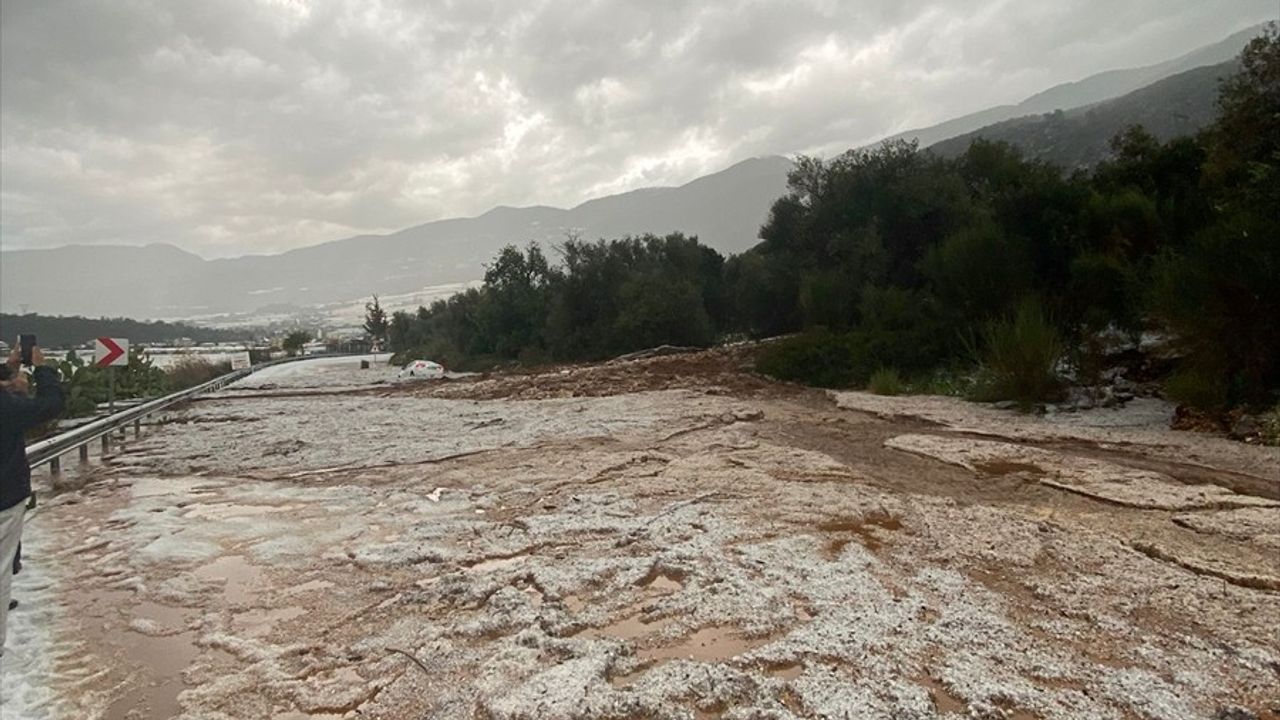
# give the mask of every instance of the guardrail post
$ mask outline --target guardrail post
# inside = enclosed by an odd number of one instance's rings
[[[61,467],[60,456],[54,456],[50,461],[49,465],[51,474],[55,476],[60,475],[61,471]]]
[[[79,455],[80,463],[84,464],[88,463],[89,459],[88,443],[85,443],[79,446]]]
[[[101,443],[102,453],[105,455],[109,451],[110,447],[110,433],[106,433],[101,436]]]
[[[140,437],[141,427],[141,420],[140,418],[134,421],[135,439],[137,439]]]

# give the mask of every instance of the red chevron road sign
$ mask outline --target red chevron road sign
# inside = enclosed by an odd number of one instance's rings
[[[124,366],[128,365],[128,339],[101,337],[95,340],[95,363],[97,367]]]

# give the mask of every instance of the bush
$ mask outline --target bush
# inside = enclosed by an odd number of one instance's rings
[[[1139,319],[1136,312],[1139,283],[1135,269],[1119,258],[1099,253],[1090,252],[1078,256],[1071,262],[1068,295],[1071,311],[1076,321],[1093,330],[1104,328],[1114,322],[1127,329],[1136,326]]]
[[[897,371],[891,368],[881,368],[872,374],[868,382],[867,389],[871,392],[878,395],[893,396],[901,394],[905,388]]]
[[[1280,446],[1280,404],[1268,411],[1260,417],[1261,433],[1261,440],[1262,444],[1272,446]]]
[[[837,388],[847,388],[865,382],[866,375],[860,375],[860,364],[856,358],[850,335],[833,333],[823,330],[817,330],[791,337],[771,344],[762,351],[757,360],[757,368],[760,372],[782,380],[799,382],[820,387]]]
[[[1055,370],[1064,353],[1064,345],[1057,330],[1035,301],[1023,301],[1013,316],[986,322],[981,334],[981,347],[977,352],[980,365],[980,377],[973,398],[981,401],[1014,400],[1025,406],[1061,397],[1063,383]]]
[[[962,397],[970,395],[973,390],[974,383],[970,372],[958,372],[952,369],[943,368],[935,370],[910,384],[910,391],[916,394]]]
[[[177,391],[196,386],[222,375],[231,372],[230,362],[212,363],[197,356],[183,359],[165,373],[166,383],[170,391]]]
[[[1227,407],[1229,399],[1229,389],[1225,375],[1215,371],[1209,371],[1193,368],[1183,368],[1174,373],[1165,381],[1164,390],[1167,397],[1180,405],[1188,406],[1196,409],[1208,411],[1220,411]]]
[[[1280,272],[1280,223],[1257,214],[1229,218],[1196,236],[1184,252],[1163,254],[1155,261],[1150,299],[1152,312],[1178,339],[1188,353],[1187,363],[1196,374],[1216,376],[1211,386],[1225,388],[1221,401],[1228,405],[1270,406],[1273,391],[1280,386]],[[1191,393],[1186,404],[1202,409],[1220,408],[1218,395]],[[1214,402],[1213,407],[1196,405],[1191,398],[1203,398]],[[1172,392],[1181,391],[1176,382]]]

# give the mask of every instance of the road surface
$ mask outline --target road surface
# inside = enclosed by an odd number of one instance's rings
[[[13,657],[5,658],[5,718],[647,718],[1156,718],[1280,718],[1280,452],[1161,428],[1165,406],[1139,402],[1128,410],[1036,419],[943,398],[883,398],[857,393],[826,393],[769,382],[743,371],[740,354],[727,351],[430,383],[387,384],[386,371],[327,366],[229,390],[191,404],[90,472],[85,488],[48,499],[29,524],[29,569],[18,578]]]

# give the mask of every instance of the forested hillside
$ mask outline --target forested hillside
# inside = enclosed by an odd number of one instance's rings
[[[1238,63],[1234,61],[1187,71],[1114,99],[1081,108],[1008,120],[931,145],[930,151],[948,157],[958,157],[977,139],[1010,143],[1027,157],[1046,161],[1067,169],[1092,167],[1110,155],[1112,138],[1129,127],[1140,126],[1161,141],[1197,132],[1212,123],[1218,113],[1217,90],[1222,79],[1239,71]]]
[[[123,318],[97,318],[50,316],[34,314],[0,314],[0,337],[12,344],[20,333],[35,334],[39,343],[44,347],[59,348],[75,347],[102,336],[126,338],[135,344],[171,342],[183,338],[198,342],[219,342],[252,339],[252,332],[245,330],[214,330],[178,323],[156,322],[144,322]]]
[[[899,141],[829,159],[799,158],[786,194],[774,203],[757,247],[728,259],[682,235],[564,244],[555,263],[535,244],[523,251],[509,246],[488,269],[483,287],[391,320],[393,349],[472,368],[508,361],[592,359],[663,343],[704,345],[736,333],[758,336],[802,333],[770,347],[760,367],[776,376],[829,386],[862,386],[876,373],[927,385],[943,378],[966,377],[968,394],[985,399],[1045,400],[1062,393],[1064,369],[1080,378],[1095,370],[1089,346],[1099,332],[1130,334],[1154,329],[1175,339],[1181,359],[1165,382],[1169,393],[1184,404],[1211,409],[1241,405],[1270,406],[1280,385],[1280,154],[1280,38],[1274,25],[1245,49],[1238,72],[1220,85],[1218,119],[1201,133],[1163,141],[1137,126],[1114,136],[1111,157],[1089,173],[1070,173],[1000,142],[975,141],[956,157],[943,157]]]

